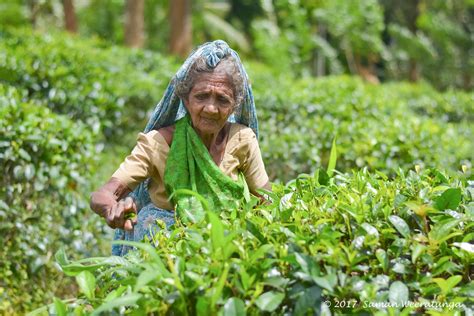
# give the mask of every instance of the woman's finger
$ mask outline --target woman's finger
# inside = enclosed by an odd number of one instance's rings
[[[133,208],[134,201],[133,200],[131,197],[127,197],[124,201],[125,210],[128,210]]]
[[[114,204],[116,205],[111,206],[113,207],[107,212],[106,218],[106,222],[108,226],[112,228],[116,228],[114,224],[114,220],[117,206],[118,206],[118,203]]]
[[[137,223],[137,209],[136,205],[134,201],[131,197],[127,197],[124,202],[125,204],[125,218],[131,220],[132,225],[136,225]]]
[[[129,231],[133,230],[133,225],[131,220],[129,219],[125,221],[124,228],[125,230]]]
[[[125,219],[124,216],[124,201],[122,200],[118,202],[116,207],[114,211],[113,218],[113,224],[115,228],[123,228]]]

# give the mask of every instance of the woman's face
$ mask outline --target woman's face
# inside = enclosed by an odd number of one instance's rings
[[[204,73],[199,76],[189,94],[188,98],[185,102],[186,107],[191,117],[193,125],[197,132],[203,135],[208,135],[217,134],[225,125],[228,118],[234,109],[235,103],[234,95],[232,87],[227,75],[217,66],[212,73]]]

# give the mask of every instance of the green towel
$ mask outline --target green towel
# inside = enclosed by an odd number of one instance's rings
[[[205,208],[198,194],[208,201],[203,203],[208,205],[210,210],[218,212],[229,207],[233,207],[237,206],[247,190],[246,183],[243,177],[239,175],[239,181],[235,181],[221,171],[212,158],[204,144],[191,125],[190,117],[188,115],[177,121],[172,143],[166,163],[164,178],[165,186],[168,194],[172,199],[175,204],[175,209],[177,217],[182,223],[197,222],[203,219],[205,215]]]

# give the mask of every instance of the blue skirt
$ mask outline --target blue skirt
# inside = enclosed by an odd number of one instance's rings
[[[131,231],[126,231],[122,229],[115,229],[115,233],[114,240],[119,240],[134,241],[141,242],[146,235],[151,239],[151,236],[159,230],[159,226],[156,224],[156,220],[162,220],[165,224],[167,229],[175,223],[175,215],[174,211],[165,210],[157,207],[153,204],[149,203],[138,212],[138,216],[137,223]],[[133,247],[125,245],[113,244],[112,247],[112,255],[119,256],[125,256]]]

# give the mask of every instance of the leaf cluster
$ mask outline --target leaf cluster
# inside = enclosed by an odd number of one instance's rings
[[[274,186],[270,204],[257,206],[251,202],[218,214],[209,211],[204,222],[185,226],[177,225],[170,231],[161,228],[148,243],[122,242],[137,248],[125,258],[117,257],[91,258],[71,262],[61,250],[56,257],[64,272],[76,278],[83,294],[69,302],[56,301],[56,306],[43,307],[83,315],[116,311],[132,315],[160,314],[235,315],[258,315],[262,313],[303,315],[329,311],[322,301],[354,301],[350,308],[331,308],[334,314],[391,312],[418,313],[452,312],[448,304],[440,310],[426,305],[419,307],[402,306],[403,302],[442,302],[458,303],[457,310],[472,311],[473,292],[471,271],[474,209],[472,180],[461,174],[451,177],[434,168],[421,173],[399,171],[396,178],[389,181],[384,173],[372,174],[364,170],[350,174],[337,173],[332,177],[320,169],[313,175],[301,175],[286,185]],[[382,302],[400,303],[399,307],[371,308],[366,302]],[[423,207],[427,212],[418,212]]]

